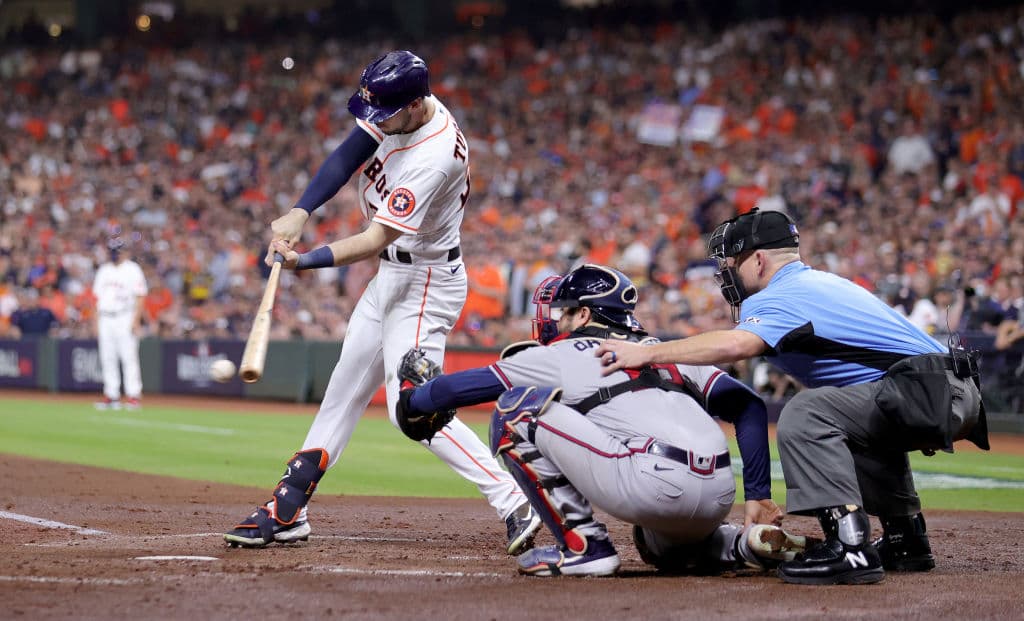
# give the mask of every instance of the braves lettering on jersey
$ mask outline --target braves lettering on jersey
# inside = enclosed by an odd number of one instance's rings
[[[743,301],[740,319],[736,328],[754,333],[768,344],[770,361],[808,386],[843,386],[875,381],[894,363],[907,356],[947,351],[939,343],[919,330],[904,317],[865,289],[842,277],[813,269],[798,261],[783,266],[774,276],[767,287]]]
[[[425,257],[437,257],[460,244],[460,228],[470,186],[468,143],[448,110],[435,97],[429,97],[436,109],[432,119],[415,132],[408,134],[385,135],[373,125],[361,120],[356,122],[380,144],[359,175],[359,197],[365,218],[409,234],[401,237],[393,245],[394,249]]]

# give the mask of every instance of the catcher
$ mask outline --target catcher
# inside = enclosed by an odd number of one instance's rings
[[[771,499],[765,405],[755,393],[713,366],[658,365],[602,376],[602,365],[592,352],[605,337],[640,342],[651,340],[633,315],[638,291],[623,273],[607,267],[585,264],[565,276],[546,279],[533,295],[537,310],[533,341],[507,347],[498,362],[486,367],[445,375],[418,350],[410,350],[398,369],[403,385],[396,413],[401,429],[414,440],[428,440],[452,418],[457,407],[498,399],[490,426],[490,446],[516,479],[559,543],[520,554],[517,559],[519,573],[537,576],[601,576],[616,573],[621,561],[604,525],[595,519],[591,503],[633,526],[633,539],[643,559],[660,570],[714,572],[745,567],[764,569],[795,557],[808,543],[779,529],[782,512]],[[735,500],[735,485],[725,436],[709,412],[734,422],[743,462],[745,525],[723,524]]]

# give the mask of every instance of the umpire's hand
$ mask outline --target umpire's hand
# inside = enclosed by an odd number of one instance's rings
[[[651,348],[635,343],[607,339],[602,341],[595,353],[601,360],[604,367],[602,374],[606,376],[617,370],[629,368],[639,368],[647,365],[652,362],[651,356],[652,352]]]

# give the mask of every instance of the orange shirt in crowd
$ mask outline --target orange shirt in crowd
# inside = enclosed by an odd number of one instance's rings
[[[154,322],[159,316],[173,304],[173,296],[170,290],[164,286],[158,286],[150,289],[144,300],[144,308],[147,319]]]
[[[483,319],[494,319],[501,318],[504,314],[504,304],[508,290],[508,285],[499,265],[492,263],[485,263],[467,267],[467,275],[469,282],[467,298],[464,308],[463,315],[475,314]]]
[[[734,201],[736,208],[736,214],[741,215],[747,213],[753,209],[756,205],[758,200],[765,195],[765,190],[757,185],[751,184],[736,189],[734,197]]]

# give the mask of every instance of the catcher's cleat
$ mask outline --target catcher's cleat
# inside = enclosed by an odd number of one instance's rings
[[[935,560],[931,550],[923,515],[919,513],[915,516],[900,518],[881,518],[884,534],[872,543],[878,552],[885,570],[896,572],[926,572],[935,568]]]
[[[585,548],[580,554],[558,546],[548,546],[531,550],[519,556],[517,560],[519,574],[546,577],[563,575],[568,576],[608,576],[614,574],[620,566],[620,559],[610,540],[587,537]]]
[[[507,553],[511,555],[517,555],[532,548],[535,537],[542,525],[542,521],[539,515],[527,501],[506,518],[507,536]],[[526,515],[519,515],[522,511]]]
[[[803,553],[808,547],[821,542],[821,540],[802,536],[793,535],[776,526],[761,524],[757,524],[752,526],[738,537],[736,542],[737,558],[742,560],[745,565],[753,569],[767,569],[777,567],[780,562],[793,561],[797,555]]]
[[[271,516],[266,506],[261,506],[245,520],[223,536],[230,547],[256,548],[262,548],[274,542],[285,544],[308,540],[311,530],[306,514],[306,508],[302,509],[297,519],[289,525],[285,525],[278,522]]]

